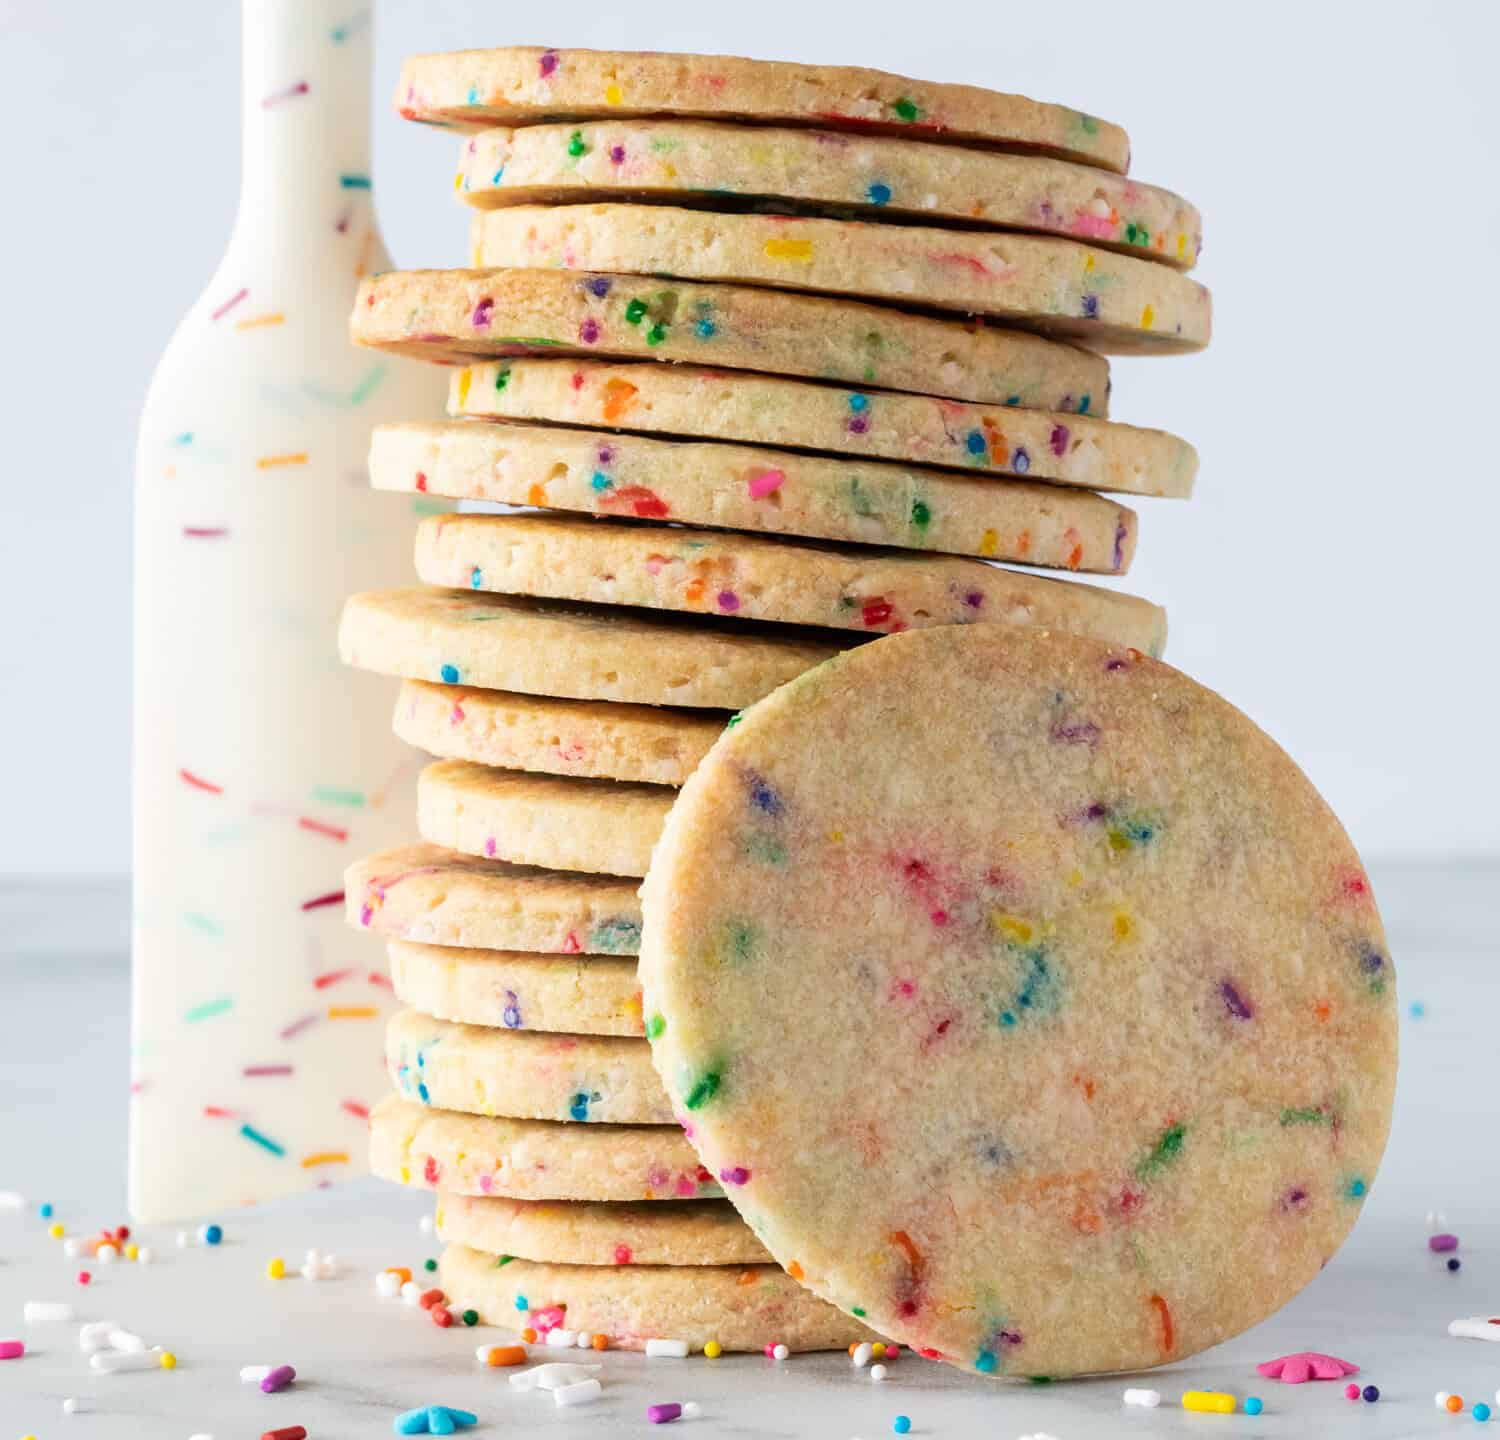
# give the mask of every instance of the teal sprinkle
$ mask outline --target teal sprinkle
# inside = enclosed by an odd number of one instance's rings
[[[613,484],[613,480],[602,472],[595,471],[590,482],[593,489],[601,492],[610,488]]]
[[[1180,1155],[1185,1141],[1186,1127],[1180,1123],[1167,1129],[1158,1140],[1150,1153],[1137,1163],[1134,1170],[1135,1177],[1144,1181],[1153,1178],[1176,1161]]]
[[[1019,407],[1021,403],[1021,397],[1018,395],[1009,395],[1005,401],[1006,407]]]
[[[529,1305],[527,1299],[524,1295],[518,1295],[515,1299],[514,1306],[519,1311],[525,1311],[529,1309]]]
[[[284,1147],[248,1124],[242,1124],[239,1133],[245,1138],[260,1146],[272,1154],[278,1156],[284,1156],[286,1152]]]
[[[716,1095],[721,1086],[722,1078],[718,1072],[709,1071],[703,1074],[693,1085],[683,1101],[687,1109],[696,1110],[701,1108]]]
[[[223,933],[222,927],[210,917],[196,912],[188,912],[183,916],[187,924],[201,933],[217,938],[222,937]]]
[[[598,949],[608,953],[634,953],[638,948],[641,935],[641,926],[635,921],[619,918],[611,918],[595,926],[591,933],[591,943]]]
[[[466,103],[471,106],[478,104],[479,96],[477,86],[471,85],[466,98]]]
[[[367,191],[371,189],[371,180],[368,175],[355,173],[340,174],[340,184],[343,189],[350,190],[363,190]]]
[[[451,664],[444,664],[440,670],[440,677],[443,683],[450,684],[458,684],[460,673],[457,667]]]
[[[371,367],[355,386],[349,397],[352,404],[358,406],[370,397],[390,372],[387,363],[381,362]]]
[[[193,1023],[230,1011],[233,1007],[232,997],[223,996],[200,1004],[187,1010],[183,1017],[186,1022]]]
[[[712,338],[716,333],[716,327],[713,321],[705,317],[698,320],[695,327],[696,332],[699,337],[705,339]]]
[[[1347,1183],[1345,1187],[1345,1194],[1348,1199],[1357,1201],[1363,1199],[1367,1193],[1368,1187],[1366,1180],[1359,1176],[1354,1176]]]
[[[193,432],[183,432],[173,437],[170,443],[175,446],[185,446],[189,445],[193,442],[194,436]]]
[[[870,402],[868,396],[858,392],[852,392],[848,398],[848,405],[851,411],[859,413],[867,409]]]
[[[330,33],[330,38],[334,44],[343,44],[354,35],[361,32],[368,26],[370,19],[370,13],[367,9],[358,13],[345,22],[333,28]]]
[[[470,579],[471,587],[476,590],[480,589],[482,585],[482,573],[481,568],[476,566],[472,570]]]
[[[975,1364],[976,1371],[987,1374],[994,1373],[997,1368],[997,1355],[991,1350],[981,1350],[978,1355]]]
[[[1091,396],[1085,393],[1080,400],[1077,409],[1077,413],[1081,415],[1088,413],[1091,402]]]
[[[366,798],[362,791],[320,786],[311,790],[312,798],[323,803],[359,808],[365,806]]]
[[[416,495],[411,498],[410,507],[412,513],[420,517],[447,513],[449,508],[446,501],[422,495]]]
[[[491,185],[500,185],[504,172],[504,165],[492,175]]]

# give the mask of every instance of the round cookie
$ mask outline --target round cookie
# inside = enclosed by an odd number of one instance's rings
[[[418,529],[415,564],[420,578],[440,585],[467,580],[477,588],[616,604],[735,614],[752,619],[880,631],[981,622],[1050,626],[1094,635],[1158,654],[1165,642],[1166,618],[1160,608],[1134,596],[991,566],[973,559],[854,547],[842,549],[724,532],[527,515],[468,515],[428,519]]]
[[[1108,361],[1079,348],[1015,330],[918,315],[853,301],[741,286],[687,284],[633,276],[583,275],[557,270],[388,272],[362,281],[350,321],[356,343],[445,364],[505,355],[580,355],[695,363],[935,395],[980,403],[1102,415],[1108,411]]]
[[[437,1207],[437,1229],[440,1239],[494,1255],[545,1263],[598,1266],[631,1265],[745,1265],[773,1263],[764,1248],[728,1202],[691,1200],[662,1203],[583,1203],[571,1201],[535,1201],[442,1194]]]
[[[648,615],[499,596],[411,588],[354,595],[346,602],[339,630],[340,656],[348,665],[402,678],[579,699],[738,710],[845,647],[846,640],[835,636],[812,636],[778,627],[757,628],[703,617]]]
[[[466,141],[454,183],[463,201],[480,209],[618,198],[688,205],[742,203],[841,215],[888,216],[1065,235],[1189,269],[1201,253],[1201,218],[1194,207],[1168,191],[1066,161],[875,136],[853,137],[823,130],[761,129],[693,121],[610,119],[587,123],[488,130]]]
[[[592,957],[582,959],[525,952],[445,947],[394,940],[388,943],[390,973],[396,995],[405,1004],[428,1015],[469,1025],[577,1034],[643,1036],[644,1032],[640,994],[633,960]]]
[[[879,1337],[806,1290],[775,1265],[729,1266],[612,1266],[540,1264],[519,1259],[502,1265],[500,1256],[450,1244],[441,1257],[439,1279],[455,1310],[474,1309],[483,1323],[513,1330],[567,1328],[608,1335],[611,1349],[642,1350],[650,1338],[684,1339],[695,1350],[714,1340],[726,1351],[759,1351],[772,1342],[785,1344],[789,1351],[837,1350]]]
[[[492,768],[464,761],[436,761],[422,770],[418,784],[418,830],[425,841],[465,853],[561,870],[625,876],[644,876],[651,852],[677,791],[670,787],[546,775]]]
[[[499,691],[475,690],[411,680],[402,683],[392,724],[397,736],[434,755],[514,769],[657,784],[680,785],[715,740],[728,717],[711,712],[530,696]]]
[[[370,1162],[374,1173],[396,1184],[443,1189],[446,1194],[509,1196],[520,1199],[630,1202],[719,1197],[722,1187],[700,1163],[679,1127],[590,1124],[480,1116],[432,1109],[393,1095],[383,1099],[371,1110]]]
[[[1177,498],[1190,496],[1199,463],[1193,446],[1169,433],[1072,415],[806,383],[769,376],[681,365],[518,359],[461,368],[451,376],[448,409],[453,414],[702,438],[950,468],[998,476],[1018,476],[1088,489]]]
[[[1084,343],[1104,353],[1168,353],[1200,350],[1211,338],[1211,299],[1208,289],[1170,267],[1054,237],[831,219],[805,218],[621,204],[580,204],[554,207],[517,207],[478,213],[471,224],[474,267],[534,267],[671,277],[700,281],[754,284],[983,315]]]
[[[610,517],[665,520],[747,531],[997,558],[1056,568],[1123,574],[1133,553],[1138,523],[1134,512],[1100,496],[1058,486],[964,476],[947,471],[710,442],[677,441],[530,425],[448,424],[381,427],[372,441],[371,476],[376,488],[415,488],[419,474],[430,493],[482,490],[486,498]]]
[[[635,955],[640,940],[640,911],[636,881],[609,876],[558,872],[482,859],[433,845],[415,844],[369,856],[349,866],[344,875],[346,918],[350,924],[390,937],[434,945],[567,954]]]
[[[526,47],[411,56],[403,64],[394,102],[403,118],[459,129],[605,117],[682,116],[906,135],[1058,155],[1122,174],[1129,166],[1129,138],[1120,127],[1071,108],[968,85],[922,81],[863,67],[826,66],[725,56]]]
[[[1337,820],[1284,752],[1221,698],[1159,662],[1076,637],[979,625],[892,636],[791,683],[729,730],[681,792],[645,888],[641,975],[656,1064],[707,1168],[746,1177],[730,1196],[772,1253],[817,1292],[897,1339],[983,1374],[1050,1376],[1137,1368],[1182,1359],[1265,1318],[1315,1276],[1352,1226],[1375,1175],[1391,1117],[1397,1037],[1394,975],[1366,877]]]
[[[603,1122],[627,1125],[672,1125],[672,1109],[651,1065],[649,1045],[638,1039],[609,1036],[577,1036],[480,1028],[438,1020],[407,1008],[392,1015],[386,1033],[386,1065],[399,1095],[425,1105],[477,1115],[500,1115],[518,1119]]]

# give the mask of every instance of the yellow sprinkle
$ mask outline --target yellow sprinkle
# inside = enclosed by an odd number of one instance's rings
[[[459,371],[456,381],[456,400],[457,406],[461,411],[466,404],[472,381],[472,369],[465,367]]]
[[[138,1246],[134,1243],[129,1243],[125,1248],[124,1254],[127,1260],[133,1261],[138,1258]]]
[[[455,172],[454,183],[455,190],[461,189],[464,176],[462,171]]]
[[[280,1257],[274,1257],[267,1263],[266,1274],[269,1279],[276,1280],[283,1279],[286,1273],[285,1260]]]
[[[998,532],[993,529],[986,529],[982,536],[979,548],[980,556],[992,557],[998,553]]]
[[[1179,232],[1177,239],[1177,251],[1179,258],[1185,258],[1187,251],[1187,236],[1185,232]]]
[[[256,461],[257,469],[265,469],[296,465],[303,465],[309,462],[307,452],[294,452],[296,453],[278,454],[260,457]]]
[[[163,1351],[160,1356],[160,1368],[167,1370],[172,1370],[176,1368],[177,1364],[177,1358],[173,1352],[167,1351]]]
[[[1107,841],[1111,849],[1117,852],[1123,852],[1130,848],[1131,842],[1128,836],[1121,830],[1115,827],[1110,827],[1107,832]]]
[[[1091,252],[1086,256],[1085,265],[1085,273],[1091,273],[1095,268],[1095,258]]]
[[[1122,942],[1132,937],[1135,928],[1134,923],[1129,914],[1122,910],[1115,912],[1113,919],[1113,932],[1116,942]]]
[[[1028,943],[1033,937],[1033,927],[1022,919],[996,910],[990,914],[990,923],[993,930],[1007,940],[1017,943]]]
[[[813,255],[813,242],[808,240],[800,240],[776,238],[765,242],[764,253],[768,258],[785,260],[810,261]]]
[[[60,1223],[55,1223],[48,1227],[48,1234],[51,1238],[58,1239],[62,1239],[65,1234],[65,1227]]]
[[[674,181],[677,177],[678,173],[674,165],[669,162],[664,162],[663,166],[664,178],[669,181]]]
[[[872,1354],[876,1359],[883,1358],[886,1352],[886,1348],[883,1342],[877,1342],[872,1343]]]
[[[235,327],[237,331],[242,331],[279,325],[284,323],[285,317],[283,312],[271,312],[264,315],[249,317],[238,322]]]
[[[605,100],[608,105],[617,106],[621,104],[623,99],[622,92],[618,84],[612,83],[606,88],[605,95]]]
[[[1140,324],[1142,329],[1151,329],[1154,322],[1154,309],[1148,304],[1143,309]]]
[[[402,1166],[400,1170],[400,1183],[403,1185],[410,1185],[412,1176],[409,1167]]]
[[[1076,868],[1071,871],[1067,877],[1067,884],[1071,887],[1076,887],[1082,883],[1084,877],[1081,869]]]
[[[440,1232],[444,1226],[444,1212],[440,1205],[435,1209],[434,1218],[434,1227]]]
[[[1188,1391],[1183,1394],[1181,1400],[1182,1408],[1186,1410],[1212,1413],[1233,1414],[1236,1408],[1236,1397],[1232,1394],[1225,1392]]]
[[[842,844],[844,841],[844,833],[840,830],[835,829],[829,833],[830,842],[834,844]]]
[[[720,1357],[722,1353],[722,1348],[719,1342],[712,1340],[703,1345],[703,1353],[706,1359],[716,1359]]]
[[[377,1013],[376,1008],[372,1006],[333,1006],[328,1009],[327,1016],[330,1020],[343,1019],[365,1019],[374,1018]]]
[[[316,1152],[305,1157],[301,1162],[301,1167],[305,1169],[315,1168],[327,1164],[349,1164],[350,1156],[348,1151],[337,1151],[335,1152]]]

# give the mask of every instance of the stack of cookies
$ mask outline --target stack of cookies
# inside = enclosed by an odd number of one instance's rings
[[[408,118],[466,131],[456,189],[474,209],[472,269],[389,273],[363,283],[351,325],[357,342],[454,366],[447,420],[380,427],[371,442],[376,487],[528,509],[427,517],[416,534],[418,587],[352,597],[340,633],[346,662],[402,679],[395,730],[437,758],[421,776],[417,844],[354,865],[347,885],[351,921],[386,936],[402,1012],[387,1037],[396,1095],[372,1116],[374,1167],[388,1178],[438,1189],[444,1286],[460,1305],[515,1328],[603,1333],[622,1346],[660,1335],[735,1348],[842,1346],[869,1335],[779,1270],[721,1195],[745,1177],[701,1169],[650,1061],[633,959],[641,939],[637,888],[676,793],[733,714],[814,665],[883,632],[970,622],[1052,627],[1160,654],[1166,617],[1148,600],[1038,571],[1123,576],[1136,548],[1136,514],[1104,493],[1186,498],[1198,460],[1183,439],[1110,421],[1108,353],[1174,353],[1208,342],[1209,294],[1186,275],[1200,250],[1197,212],[1175,195],[1126,179],[1127,138],[1104,120],[1013,96],[856,70],[704,57],[513,49],[414,58],[404,69],[397,102]],[[733,967],[739,940],[730,926],[717,957]],[[763,854],[768,886],[787,859]]]

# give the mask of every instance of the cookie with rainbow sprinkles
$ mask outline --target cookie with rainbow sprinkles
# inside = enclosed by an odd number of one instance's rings
[[[1195,265],[1202,246],[1201,217],[1193,206],[1169,191],[1067,161],[877,136],[853,137],[819,129],[762,128],[675,120],[610,120],[488,130],[465,141],[454,185],[461,199],[475,208],[621,198],[689,205],[745,205],[820,214],[920,218],[981,228],[1018,229],[1066,235],[1186,269]]]
[[[758,703],[727,731],[680,793],[645,883],[641,976],[654,1061],[693,1145],[770,1253],[817,1294],[894,1339],[982,1375],[1030,1377],[1137,1368],[1181,1359],[1252,1325],[1288,1301],[1332,1259],[1370,1191],[1390,1126],[1397,1048],[1395,975],[1368,879],[1340,823],[1284,751],[1218,695],[1142,653],[1064,634],[974,625],[907,632],[831,660]]]
[[[1120,173],[1129,168],[1129,140],[1121,127],[1075,109],[969,85],[923,81],[863,67],[815,65],[724,56],[529,47],[510,47],[412,56],[403,64],[394,102],[403,118],[462,129],[605,117],[676,116],[801,125],[863,133],[893,133],[1057,155]]]

